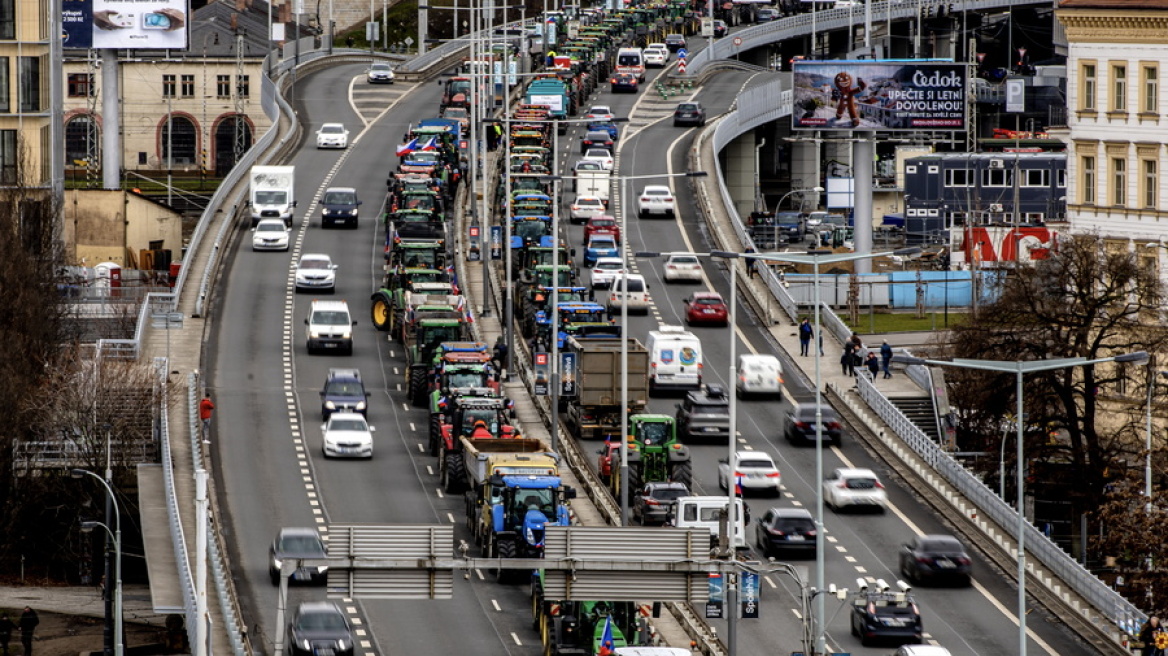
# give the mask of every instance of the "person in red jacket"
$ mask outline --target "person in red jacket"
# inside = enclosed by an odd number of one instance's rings
[[[203,441],[209,443],[211,418],[215,407],[209,396],[205,394],[204,398],[200,401],[199,408],[199,415],[202,423]]]

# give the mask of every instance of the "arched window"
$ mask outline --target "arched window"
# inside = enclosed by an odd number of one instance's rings
[[[232,115],[219,122],[215,131],[215,141],[214,162],[216,175],[225,175],[236,163],[236,148],[237,138],[239,141],[239,155],[241,156],[252,146],[252,139],[251,126],[242,115]]]
[[[172,116],[161,130],[161,164],[164,169],[173,166],[184,166],[197,163],[197,132],[194,124],[189,118],[182,116]],[[170,159],[173,151],[173,161]]]
[[[100,128],[93,116],[86,114],[80,114],[67,121],[65,128],[65,167],[85,167],[91,152],[98,161],[92,163],[96,166],[100,163],[100,145],[101,141]]]

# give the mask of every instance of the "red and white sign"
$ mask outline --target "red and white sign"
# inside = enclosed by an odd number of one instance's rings
[[[738,47],[742,45],[742,39],[739,37],[735,37],[733,40],[733,46]]]

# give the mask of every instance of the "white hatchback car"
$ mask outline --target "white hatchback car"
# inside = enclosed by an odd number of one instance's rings
[[[605,105],[597,105],[591,107],[585,116],[585,118],[592,119],[599,121],[608,121],[613,119],[614,115],[609,106]]]
[[[253,229],[252,247],[253,251],[288,251],[290,242],[290,232],[282,219],[263,219]]]
[[[606,288],[611,286],[614,280],[620,277],[623,271],[621,258],[617,257],[599,257],[591,269],[591,284],[593,288]]]
[[[381,62],[377,62],[371,64],[367,71],[367,82],[370,84],[382,83],[393,84],[395,77],[392,67],[389,63]]]
[[[699,260],[695,255],[687,254],[671,254],[665,262],[664,267],[663,279],[667,282],[684,281],[701,283],[702,278],[702,266]]]
[[[316,142],[317,148],[336,148],[343,149],[347,148],[349,131],[340,123],[325,123],[316,133]]]
[[[595,197],[577,197],[570,207],[570,223],[583,223],[592,218],[603,215],[606,211],[604,203],[602,199]]]
[[[750,491],[766,492],[775,495],[780,494],[781,484],[781,475],[770,455],[763,452],[742,450],[737,452],[736,459],[737,468],[735,476],[743,494]],[[727,489],[730,482],[729,465],[726,460],[720,460],[719,465],[719,484],[722,489]]]
[[[637,199],[638,216],[643,217],[652,214],[660,214],[672,217],[675,213],[674,199],[670,187],[662,185],[646,185]]]
[[[296,266],[295,279],[295,291],[310,290],[318,290],[327,291],[331,293],[335,291],[335,282],[337,265],[333,264],[330,257],[326,254],[303,254]]]
[[[584,154],[581,161],[592,161],[597,163],[601,166],[602,170],[611,171],[614,167],[614,158],[610,151],[604,148],[589,148]]]
[[[335,412],[330,415],[328,422],[322,426],[323,438],[323,452],[326,457],[339,457],[372,458],[373,452],[373,444],[372,433],[376,429],[368,424],[364,416],[358,413],[346,412]]]
[[[616,275],[612,282],[606,305],[610,312],[620,311],[621,307],[627,303],[628,311],[633,312],[648,313],[650,302],[650,297],[648,293],[648,286],[643,276],[636,274]],[[628,293],[624,292],[625,283],[627,283]]]
[[[887,503],[887,496],[883,486],[873,471],[862,468],[838,468],[823,482],[824,502],[836,511],[849,506],[874,508],[883,513]]]
[[[744,354],[738,356],[736,367],[736,388],[739,398],[745,398],[749,395],[775,397],[781,396],[782,386],[782,365],[776,356],[769,354]]]
[[[648,48],[643,51],[643,59],[646,67],[664,67],[668,61],[668,51],[662,43],[662,48],[658,49]]]

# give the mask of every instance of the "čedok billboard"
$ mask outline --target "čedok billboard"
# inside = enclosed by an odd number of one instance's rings
[[[964,131],[966,127],[967,66],[960,64],[924,60],[852,61],[796,61],[793,68],[793,89],[792,128],[797,129],[835,130],[846,129],[887,131],[894,130]]]
[[[64,35],[64,47],[70,49],[186,49],[188,41],[187,37],[189,14],[188,0],[62,0],[62,24]]]

